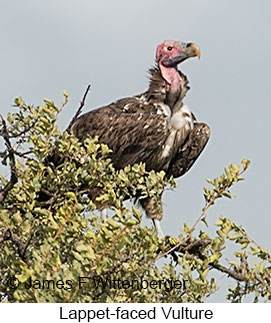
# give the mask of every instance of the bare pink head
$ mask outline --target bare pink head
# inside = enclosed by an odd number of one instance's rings
[[[161,64],[166,67],[175,67],[180,63],[189,58],[197,56],[199,59],[200,57],[200,50],[198,46],[196,44],[192,43],[187,43],[176,41],[167,40],[160,44],[157,48],[156,55],[156,59],[159,65]]]
[[[156,53],[156,60],[162,76],[165,80],[172,90],[177,90],[181,84],[182,80],[180,75],[177,69],[177,65],[189,58],[197,56],[200,59],[200,49],[196,44],[192,43],[187,43],[176,41],[172,41],[168,40],[158,45]]]

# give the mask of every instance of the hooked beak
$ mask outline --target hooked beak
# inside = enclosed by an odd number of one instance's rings
[[[180,42],[180,52],[173,56],[170,56],[164,57],[163,61],[163,65],[167,67],[172,67],[177,65],[189,58],[193,57],[197,57],[200,59],[201,54],[200,49],[196,44],[192,43],[184,43]]]
[[[199,60],[201,56],[200,48],[195,44],[193,43],[188,43],[186,46],[185,52],[187,56],[187,58],[192,57],[198,57]]]

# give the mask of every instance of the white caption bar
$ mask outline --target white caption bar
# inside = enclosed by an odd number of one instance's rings
[[[189,304],[127,304],[69,304],[8,304],[0,303],[1,321],[3,322],[7,321],[19,323],[53,322],[66,323],[77,323],[98,322],[104,320],[111,322],[133,322],[136,320],[144,322],[176,322],[180,321],[205,322],[215,322],[220,323],[227,322],[244,322],[247,320],[250,322],[254,320],[265,322],[267,317],[269,317],[271,308],[271,304]]]

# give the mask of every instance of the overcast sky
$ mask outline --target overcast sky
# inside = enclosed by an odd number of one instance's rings
[[[179,187],[175,192],[167,192],[164,199],[165,211],[162,226],[165,234],[178,235],[184,221],[192,225],[199,215],[204,204],[202,188],[205,184],[205,178],[217,177],[229,163],[239,163],[243,157],[249,158],[252,164],[245,176],[246,180],[236,185],[233,191],[238,197],[234,200],[219,200],[207,215],[211,233],[214,222],[222,215],[243,226],[249,235],[270,251],[271,240],[270,233],[271,221],[270,206],[270,117],[271,85],[270,81],[271,25],[271,2],[267,0],[256,1],[250,0],[133,0],[83,0],[79,1],[65,0],[0,0],[0,60],[1,64],[0,83],[0,112],[3,116],[14,110],[11,106],[15,97],[22,96],[27,103],[41,104],[44,97],[52,98],[59,105],[62,100],[62,91],[66,90],[70,96],[69,104],[62,113],[59,122],[60,129],[65,129],[76,110],[87,85],[92,84],[92,90],[88,97],[85,112],[125,96],[136,95],[148,87],[147,71],[154,62],[156,46],[165,39],[192,41],[201,46],[202,60],[191,59],[180,66],[183,72],[189,77],[191,89],[186,98],[186,102],[199,120],[208,123],[211,128],[211,138],[205,150],[190,172],[178,181]],[[224,300],[217,295],[212,301]]]

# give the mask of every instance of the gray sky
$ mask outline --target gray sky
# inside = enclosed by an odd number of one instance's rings
[[[267,0],[256,1],[250,0],[170,0],[166,1],[158,0],[116,0],[112,1],[98,0],[83,0],[79,1],[65,0],[0,0],[0,38],[1,42],[0,59],[1,64],[0,85],[0,113],[4,115],[12,110],[11,105],[15,97],[22,96],[27,103],[40,104],[45,96],[60,104],[62,100],[62,90],[66,90],[70,96],[69,104],[63,112],[58,125],[64,130],[76,110],[87,85],[91,84],[92,88],[84,111],[107,104],[119,98],[136,94],[146,90],[148,83],[146,70],[153,64],[156,46],[165,39],[192,41],[201,46],[202,60],[191,59],[180,66],[183,72],[189,77],[191,89],[186,98],[186,102],[199,120],[208,123],[211,128],[211,139],[203,154],[188,174],[178,180],[179,188],[174,192],[167,192],[164,199],[165,211],[162,226],[166,234],[177,235],[184,221],[192,225],[199,215],[204,203],[202,191],[206,178],[218,176],[229,163],[239,163],[244,156],[253,162],[245,177],[247,181],[237,184],[233,191],[238,197],[234,200],[220,200],[208,213],[209,227],[222,215],[243,226],[249,235],[270,251],[270,236],[271,218],[269,209],[270,199],[270,135],[269,131],[271,91],[270,79],[271,27],[271,3]],[[217,295],[212,301],[224,300]]]

